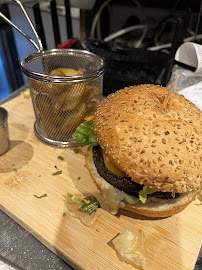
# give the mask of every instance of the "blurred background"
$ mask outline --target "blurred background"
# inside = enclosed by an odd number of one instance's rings
[[[85,49],[95,53],[102,57],[106,63],[104,79],[104,95],[107,95],[126,86],[143,83],[154,83],[163,85],[167,85],[171,75],[174,64],[183,65],[174,61],[174,56],[177,49],[183,42],[191,41],[202,44],[201,0],[194,0],[190,1],[184,0],[143,0],[139,1],[135,0],[80,0],[26,1],[21,1],[36,28],[42,40],[45,49],[52,49],[57,47],[70,48]],[[1,79],[0,90],[0,100],[4,98],[23,85],[27,83],[26,79],[21,70],[20,64],[23,58],[37,51],[32,44],[18,32],[0,18],[0,75]],[[22,30],[35,40],[36,39],[20,7],[14,1],[4,1],[0,0],[0,11],[5,15]],[[194,71],[193,67],[183,66],[183,68]]]

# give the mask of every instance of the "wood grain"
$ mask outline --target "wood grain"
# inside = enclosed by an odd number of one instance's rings
[[[173,270],[177,269],[190,270],[194,267],[202,241],[202,222],[200,201],[197,199],[182,212],[169,218],[159,219],[150,219],[121,210],[117,216],[113,216],[108,212],[108,208],[99,192],[90,177],[85,165],[85,154],[86,148],[83,148],[81,153],[77,154],[71,149],[54,148],[44,144],[35,137],[33,129],[34,115],[31,100],[27,100],[20,96],[2,105],[9,111],[10,150],[0,158],[0,208],[33,235],[46,246],[69,264],[76,269],[94,269],[98,270],[109,269],[135,269],[130,265],[122,262],[118,259],[111,240],[118,234],[127,228],[135,232],[141,228],[145,233],[147,248],[148,269],[154,270],[158,269]],[[86,227],[67,210],[64,203],[66,192],[73,193],[80,193],[84,195],[94,194],[103,206],[99,210],[100,216],[91,227]],[[55,166],[62,170],[62,174],[53,176],[52,173],[56,171]],[[39,196],[46,193],[47,197],[39,199],[33,196],[35,194]],[[64,161],[57,159],[59,155],[64,157]],[[17,172],[13,171],[16,167]],[[64,211],[67,215],[63,216]]]

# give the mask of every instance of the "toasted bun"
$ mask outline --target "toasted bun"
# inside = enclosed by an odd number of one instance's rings
[[[193,190],[201,190],[202,184],[202,168],[201,163],[202,159],[201,150],[202,133],[201,126],[202,113],[195,105],[176,92],[172,93],[169,103],[162,112],[161,106],[168,92],[167,88],[155,85],[139,85],[129,87],[110,95],[99,105],[95,115],[94,123],[96,136],[100,145],[106,154],[113,163],[122,170],[136,182],[164,192],[174,192],[183,193]]]
[[[119,207],[138,214],[143,215],[149,217],[166,217],[171,216],[182,211],[185,208],[195,199],[196,195],[197,194],[190,193],[186,193],[175,199],[168,200],[168,201],[163,203],[157,202],[150,202],[146,204],[139,203],[134,205],[128,204],[124,205]],[[104,180],[98,173],[96,168],[94,164],[92,152],[92,147],[87,148],[86,159],[86,165],[89,172],[93,180],[100,191],[101,191],[102,181],[105,181]]]

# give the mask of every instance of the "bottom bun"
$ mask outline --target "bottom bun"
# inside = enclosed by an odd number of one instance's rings
[[[176,199],[164,200],[164,202],[161,201],[163,200],[155,201],[150,201],[145,203],[139,202],[135,204],[126,204],[123,206],[119,205],[119,208],[125,209],[138,214],[149,217],[157,217],[159,218],[164,217],[168,217],[180,212],[186,208],[196,197],[197,193],[194,194],[190,192],[182,194],[177,198]],[[103,181],[107,181],[104,178],[99,175],[95,166],[93,159],[92,151],[92,147],[88,147],[86,155],[86,165],[89,172],[97,187],[102,192],[101,188],[103,183]]]

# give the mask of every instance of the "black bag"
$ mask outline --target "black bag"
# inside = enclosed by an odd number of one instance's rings
[[[117,45],[102,42],[94,40],[87,40],[85,44],[88,50],[102,57],[105,61],[105,69],[103,87],[103,95],[107,96],[107,95],[125,87],[134,85],[143,84],[158,84],[157,80],[161,73],[168,58],[168,55],[163,52],[159,51],[149,51],[144,48],[123,48]]]

